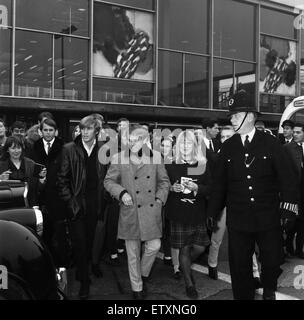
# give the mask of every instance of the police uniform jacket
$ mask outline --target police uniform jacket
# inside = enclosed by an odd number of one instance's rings
[[[280,215],[279,213],[280,201],[286,202],[289,208],[297,202],[297,190],[294,183],[294,174],[283,148],[277,140],[273,136],[256,130],[248,149],[244,148],[241,138],[239,134],[234,135],[223,144],[220,152],[211,196],[208,208],[208,215],[217,218],[226,204],[227,208],[227,226],[239,231],[250,232],[256,232],[266,230],[280,225]]]

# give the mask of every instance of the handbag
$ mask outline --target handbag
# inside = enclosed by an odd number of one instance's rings
[[[56,266],[57,267],[61,267],[70,268],[73,264],[73,250],[71,234],[71,225],[70,220],[67,219],[55,222],[54,227],[54,231],[52,239],[52,244],[53,254]]]

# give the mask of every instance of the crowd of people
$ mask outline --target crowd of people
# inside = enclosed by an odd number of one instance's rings
[[[64,144],[52,113],[46,112],[40,113],[37,124],[27,130],[25,123],[17,121],[7,130],[5,122],[0,119],[0,180],[19,180],[27,182],[29,189],[27,200],[29,206],[39,206],[43,213],[44,221],[44,231],[43,238],[57,266],[76,267],[76,279],[80,281],[79,298],[88,299],[91,281],[90,272],[96,277],[104,276],[100,267],[101,256],[114,267],[121,265],[119,257],[126,250],[129,276],[134,299],[144,299],[153,264],[160,249],[164,254],[164,263],[172,266],[172,276],[178,280],[183,278],[187,297],[197,300],[198,294],[190,265],[203,254],[208,254],[209,277],[218,280],[218,253],[227,227],[228,231],[229,261],[234,299],[254,299],[254,289],[264,288],[263,299],[274,299],[278,279],[284,259],[296,256],[303,259],[304,231],[303,206],[303,161],[304,125],[287,120],[283,124],[283,137],[275,138],[257,118],[258,114],[247,93],[242,90],[234,95],[229,102],[231,125],[220,127],[217,120],[204,121],[203,130],[180,130],[177,135],[169,132],[158,139],[160,148],[155,148],[157,138],[146,124],[131,124],[128,119],[122,118],[117,121],[115,130],[105,123],[102,114],[91,114],[83,118],[75,128],[72,141]],[[72,247],[68,247],[63,227],[68,228]]]

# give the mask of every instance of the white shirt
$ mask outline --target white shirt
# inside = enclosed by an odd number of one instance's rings
[[[48,142],[50,145],[50,149],[51,149],[55,139],[54,137],[51,141],[47,142],[47,141],[43,139],[44,149],[46,153],[47,155],[48,153]]]
[[[290,143],[291,142],[293,138],[287,139],[285,137],[285,143]]]
[[[250,142],[251,142],[256,131],[256,130],[255,126],[249,133],[243,134],[240,135],[242,140],[243,146],[246,139],[246,136],[248,136],[249,143]]]
[[[94,139],[94,141],[91,147],[87,147],[89,146],[82,140],[82,143],[89,157],[90,157],[91,154],[93,150],[96,143],[96,139]]]
[[[207,149],[209,149],[210,145],[210,141],[213,149],[214,150],[215,150],[214,147],[212,140],[210,140],[205,137],[203,137],[203,139]]]

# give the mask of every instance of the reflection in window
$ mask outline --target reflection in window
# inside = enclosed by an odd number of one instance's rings
[[[3,95],[9,95],[10,93],[11,68],[11,49],[10,51],[11,45],[10,47],[11,41],[11,30],[9,29],[0,29],[0,94]]]
[[[186,55],[185,60],[185,103],[191,107],[204,108],[208,108],[208,63],[208,59],[203,57],[194,56]]]
[[[154,85],[150,83],[143,83],[131,81],[121,80],[102,79],[94,78],[93,83],[93,101],[114,102],[119,103],[142,104],[153,104],[153,89]]]
[[[304,95],[304,32],[302,32],[301,35],[301,56],[300,61],[301,59],[300,68],[300,75],[301,91],[300,95]]]
[[[203,53],[207,53],[208,47],[208,0],[167,0],[165,1],[159,1],[159,47],[173,49],[196,52]]]
[[[88,24],[89,2],[88,0],[61,0],[57,1],[51,0],[16,0],[16,26],[19,27],[29,28],[75,35],[88,36]]]
[[[93,74],[96,76],[113,77],[118,78],[144,80],[150,81],[154,79],[153,57],[154,53],[154,46],[153,15],[152,13],[104,4],[96,3],[94,6],[94,21]]]
[[[116,4],[120,4],[132,7],[141,8],[150,10],[154,10],[155,9],[154,4],[155,6],[155,0],[109,0],[106,1],[109,2]]]
[[[295,16],[291,14],[282,12],[276,10],[265,8],[261,8],[261,33],[267,33],[283,37],[291,38],[292,39],[296,37],[296,31],[294,28],[294,22]]]
[[[233,92],[233,62],[231,61],[220,59],[214,59],[214,64],[213,87],[213,109],[228,109],[228,103],[229,97]]]
[[[260,94],[260,110],[261,112],[274,113],[282,113],[287,105],[294,99],[292,97],[276,95],[266,94]]]
[[[12,5],[11,0],[0,0],[0,26],[11,26],[12,24],[12,11],[11,7]]]
[[[296,89],[296,42],[261,35],[260,42],[260,78],[259,91],[263,93],[274,93],[284,95],[295,95]]]
[[[252,5],[230,0],[215,0],[214,17],[214,53],[216,56],[244,59],[254,61],[255,59],[254,49],[255,37],[254,19],[255,15],[255,7]]]
[[[19,96],[51,98],[52,78],[52,40],[51,35],[17,30],[16,33],[15,67],[15,95]]]
[[[255,86],[256,88],[255,81],[256,81],[255,66],[254,64],[238,62],[235,62],[235,80],[234,91],[237,91],[243,89],[254,97],[255,97]]]
[[[74,100],[88,100],[88,89],[87,91],[88,83],[88,42],[87,40],[71,38],[72,37],[55,36],[55,65],[54,72],[55,90],[54,97],[56,98]]]
[[[159,51],[159,65],[158,70],[159,74],[158,89],[158,104],[160,105],[181,106],[182,102],[182,54],[162,51]]]

